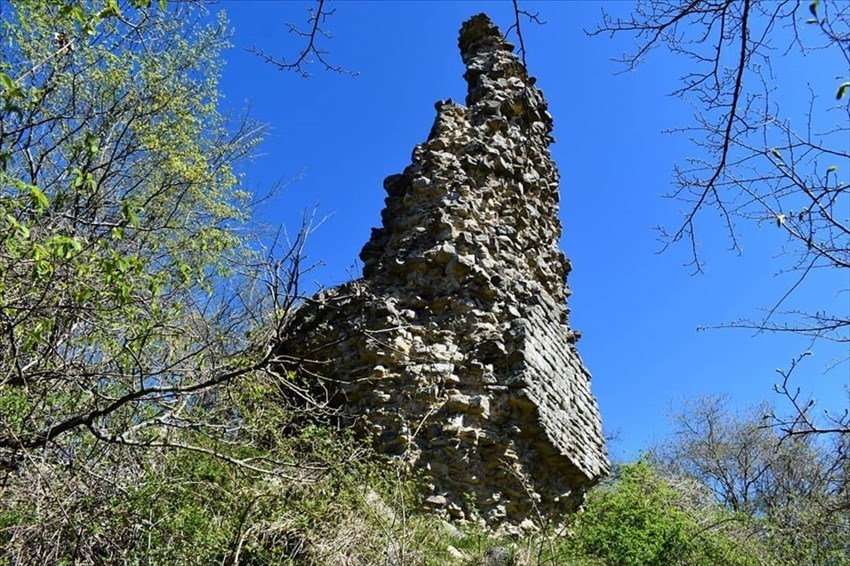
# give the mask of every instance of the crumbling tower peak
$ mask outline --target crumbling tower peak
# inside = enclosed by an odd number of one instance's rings
[[[510,52],[515,48],[505,40],[499,29],[486,14],[481,13],[473,16],[462,24],[459,36],[459,46],[462,58],[466,61],[468,57],[472,57],[478,52],[484,50],[499,49]]]
[[[435,511],[459,520],[483,518],[490,526],[512,528],[542,516],[554,520],[581,504],[584,492],[607,472],[608,466],[597,403],[590,392],[590,377],[575,348],[576,334],[568,327],[566,278],[571,266],[558,246],[561,229],[558,213],[559,175],[548,150],[552,121],[543,98],[510,46],[486,15],[476,15],[462,26],[459,42],[469,88],[466,107],[447,101],[438,102],[436,119],[427,140],[414,149],[410,166],[383,182],[387,195],[381,223],[362,250],[363,278],[322,293],[298,310],[291,337],[280,346],[288,359],[303,357],[302,367],[306,386],[318,375],[330,378],[315,384],[381,451],[400,456],[426,473],[426,501]]]
[[[522,128],[526,135],[542,136],[544,144],[551,142],[552,118],[548,113],[546,102],[540,91],[534,87],[536,80],[528,75],[526,68],[514,52],[514,46],[505,40],[500,31],[485,14],[478,14],[463,24],[459,38],[461,56],[466,67],[465,77],[468,87],[466,102],[472,114],[471,122],[476,123],[485,122],[492,116],[502,117]]]

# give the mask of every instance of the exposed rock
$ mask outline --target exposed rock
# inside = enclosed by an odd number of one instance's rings
[[[482,560],[482,566],[511,566],[515,563],[514,556],[510,549],[499,546],[488,548]]]
[[[385,180],[386,202],[382,223],[362,250],[363,278],[321,293],[299,309],[291,336],[281,346],[281,353],[302,361],[291,365],[318,391],[322,391],[382,451],[402,457],[428,474],[426,505],[454,521],[483,518],[489,526],[514,528],[540,516],[552,521],[581,505],[585,491],[607,473],[608,465],[596,401],[590,393],[590,377],[575,348],[577,335],[568,326],[566,277],[571,266],[557,246],[561,231],[558,215],[559,176],[548,150],[553,122],[542,95],[496,27],[482,14],[463,24],[459,41],[469,89],[465,107],[448,100],[437,103],[437,119],[426,142],[414,148],[411,166]]]
[[[468,560],[468,556],[453,546],[449,545],[446,550],[449,555],[453,560],[458,561],[464,561]]]

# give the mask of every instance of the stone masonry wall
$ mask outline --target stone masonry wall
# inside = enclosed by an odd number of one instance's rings
[[[449,100],[436,103],[437,117],[426,142],[414,148],[411,166],[385,180],[386,202],[382,223],[362,250],[363,278],[321,293],[303,305],[296,314],[290,337],[279,347],[313,389],[328,397],[381,451],[400,456],[427,473],[426,502],[436,511],[457,519],[482,519],[492,526],[517,526],[542,518],[554,520],[581,504],[585,490],[607,473],[608,465],[597,406],[590,392],[590,377],[575,348],[576,335],[569,329],[566,278],[571,266],[557,246],[561,230],[558,218],[559,175],[547,149],[553,124],[540,90],[487,16],[477,15],[463,25],[459,41],[469,89],[465,107]]]

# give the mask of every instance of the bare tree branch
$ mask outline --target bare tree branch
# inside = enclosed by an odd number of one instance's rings
[[[331,36],[322,26],[326,23],[327,18],[335,14],[335,10],[328,10],[325,6],[326,0],[316,0],[316,6],[308,9],[309,16],[307,21],[309,29],[304,31],[292,23],[287,23],[289,32],[306,39],[307,43],[294,61],[288,62],[284,59],[275,58],[255,46],[251,47],[248,51],[258,56],[281,71],[294,71],[305,78],[311,76],[307,68],[314,61],[310,60],[311,55],[328,71],[354,76],[358,73],[330,63],[327,59],[328,51],[319,47],[318,42],[320,36],[330,40]]]
[[[526,56],[527,52],[521,26],[521,19],[523,16],[533,23],[544,26],[546,22],[540,18],[539,12],[532,13],[520,7],[519,0],[512,0],[514,19],[514,23],[505,30],[504,37],[507,38],[511,32],[515,32],[519,43],[518,50],[518,54],[524,66],[527,66]]]
[[[683,220],[670,230],[659,227],[663,251],[685,240],[694,274],[704,269],[698,244],[698,222],[713,213],[720,215],[733,250],[742,253],[739,241],[749,226],[775,225],[783,250],[777,261],[779,274],[795,273],[782,294],[759,320],[744,319],[722,326],[792,334],[839,343],[850,343],[850,308],[819,290],[820,305],[807,312],[793,306],[796,298],[804,294],[813,275],[821,270],[837,271],[835,296],[850,293],[847,272],[850,267],[850,192],[850,97],[844,89],[821,97],[812,91],[807,111],[800,112],[792,102],[784,115],[780,104],[789,102],[782,92],[776,65],[776,53],[805,55],[826,49],[845,65],[835,69],[838,83],[847,81],[850,64],[850,3],[829,1],[805,3],[795,0],[663,0],[638,3],[628,18],[614,18],[603,12],[603,21],[591,35],[628,34],[637,40],[635,51],[619,59],[631,70],[652,50],[663,45],[670,53],[687,58],[693,70],[683,76],[674,94],[690,101],[696,109],[693,124],[670,131],[686,135],[694,145],[694,155],[674,168],[674,190],[668,195],[684,203]],[[842,426],[815,426],[805,404],[786,387],[778,390],[789,399],[797,418],[823,432],[842,430]]]

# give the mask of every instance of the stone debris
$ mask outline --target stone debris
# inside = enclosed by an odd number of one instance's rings
[[[447,100],[436,103],[437,115],[428,139],[413,150],[412,162],[401,174],[388,176],[384,183],[387,197],[381,225],[362,249],[363,278],[317,294],[297,311],[291,335],[279,346],[288,359],[301,359],[287,367],[342,411],[359,431],[371,437],[380,451],[401,457],[426,473],[424,504],[451,520],[483,520],[489,527],[518,530],[530,521],[558,523],[563,513],[578,509],[587,490],[609,471],[597,404],[590,391],[590,377],[575,348],[577,337],[568,324],[566,277],[572,267],[558,247],[561,229],[558,217],[559,175],[547,148],[551,142],[552,120],[542,95],[498,29],[482,13],[463,24],[459,42],[469,88],[465,106]]]

